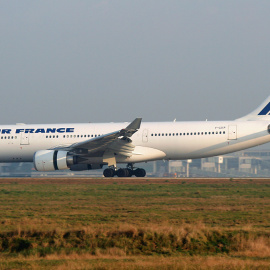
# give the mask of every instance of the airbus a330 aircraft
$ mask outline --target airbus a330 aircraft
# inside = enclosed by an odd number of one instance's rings
[[[155,122],[141,123],[142,118],[137,118],[129,124],[123,123],[105,123],[34,125],[27,125],[21,124],[6,126],[0,126],[0,162],[34,162],[36,171],[72,170],[77,171],[84,170],[99,169],[108,164],[103,173],[105,177],[125,177],[134,175],[138,177],[143,177],[147,174],[144,169],[134,168],[135,163],[158,160],[178,160],[193,159],[221,155],[270,142],[270,95],[255,111],[241,118],[231,121],[179,122]],[[125,168],[119,168],[117,164],[127,164]]]

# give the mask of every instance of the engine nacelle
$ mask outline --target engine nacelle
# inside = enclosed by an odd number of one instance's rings
[[[73,165],[77,163],[76,159],[78,158],[75,156],[68,155],[68,151],[47,150],[40,150],[35,153],[33,158],[34,166],[37,171],[47,171],[64,170],[68,169]]]

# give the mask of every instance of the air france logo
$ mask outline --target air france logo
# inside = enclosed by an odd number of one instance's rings
[[[270,113],[270,101],[262,110],[258,115],[269,115]]]
[[[16,129],[15,132],[16,134],[23,133],[32,133],[30,134],[37,133],[35,134],[40,133],[72,133],[74,132],[74,128],[43,128],[33,129],[29,128],[31,129]],[[12,130],[10,129],[0,129],[0,133],[3,134],[11,134]]]

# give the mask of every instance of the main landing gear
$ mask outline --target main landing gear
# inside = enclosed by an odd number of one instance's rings
[[[105,169],[103,173],[104,177],[113,177],[116,175],[119,177],[130,177],[134,175],[137,177],[145,177],[146,173],[146,171],[145,170],[141,168],[133,169],[133,165],[132,164],[128,164],[127,168],[121,168],[117,170],[113,168],[109,168]]]

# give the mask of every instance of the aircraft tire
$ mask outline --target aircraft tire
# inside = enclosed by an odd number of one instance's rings
[[[129,169],[125,169],[128,171],[128,175],[126,176],[131,177],[132,177],[132,176],[134,173],[134,171],[128,168]]]
[[[103,173],[104,177],[114,177],[115,173],[113,169],[109,168],[108,168],[104,170]]]
[[[135,170],[134,173],[136,177],[145,177],[146,173],[146,171],[144,169],[140,168],[139,168]]]
[[[118,177],[128,177],[129,173],[127,169],[123,169],[122,168],[118,169],[116,173]]]

